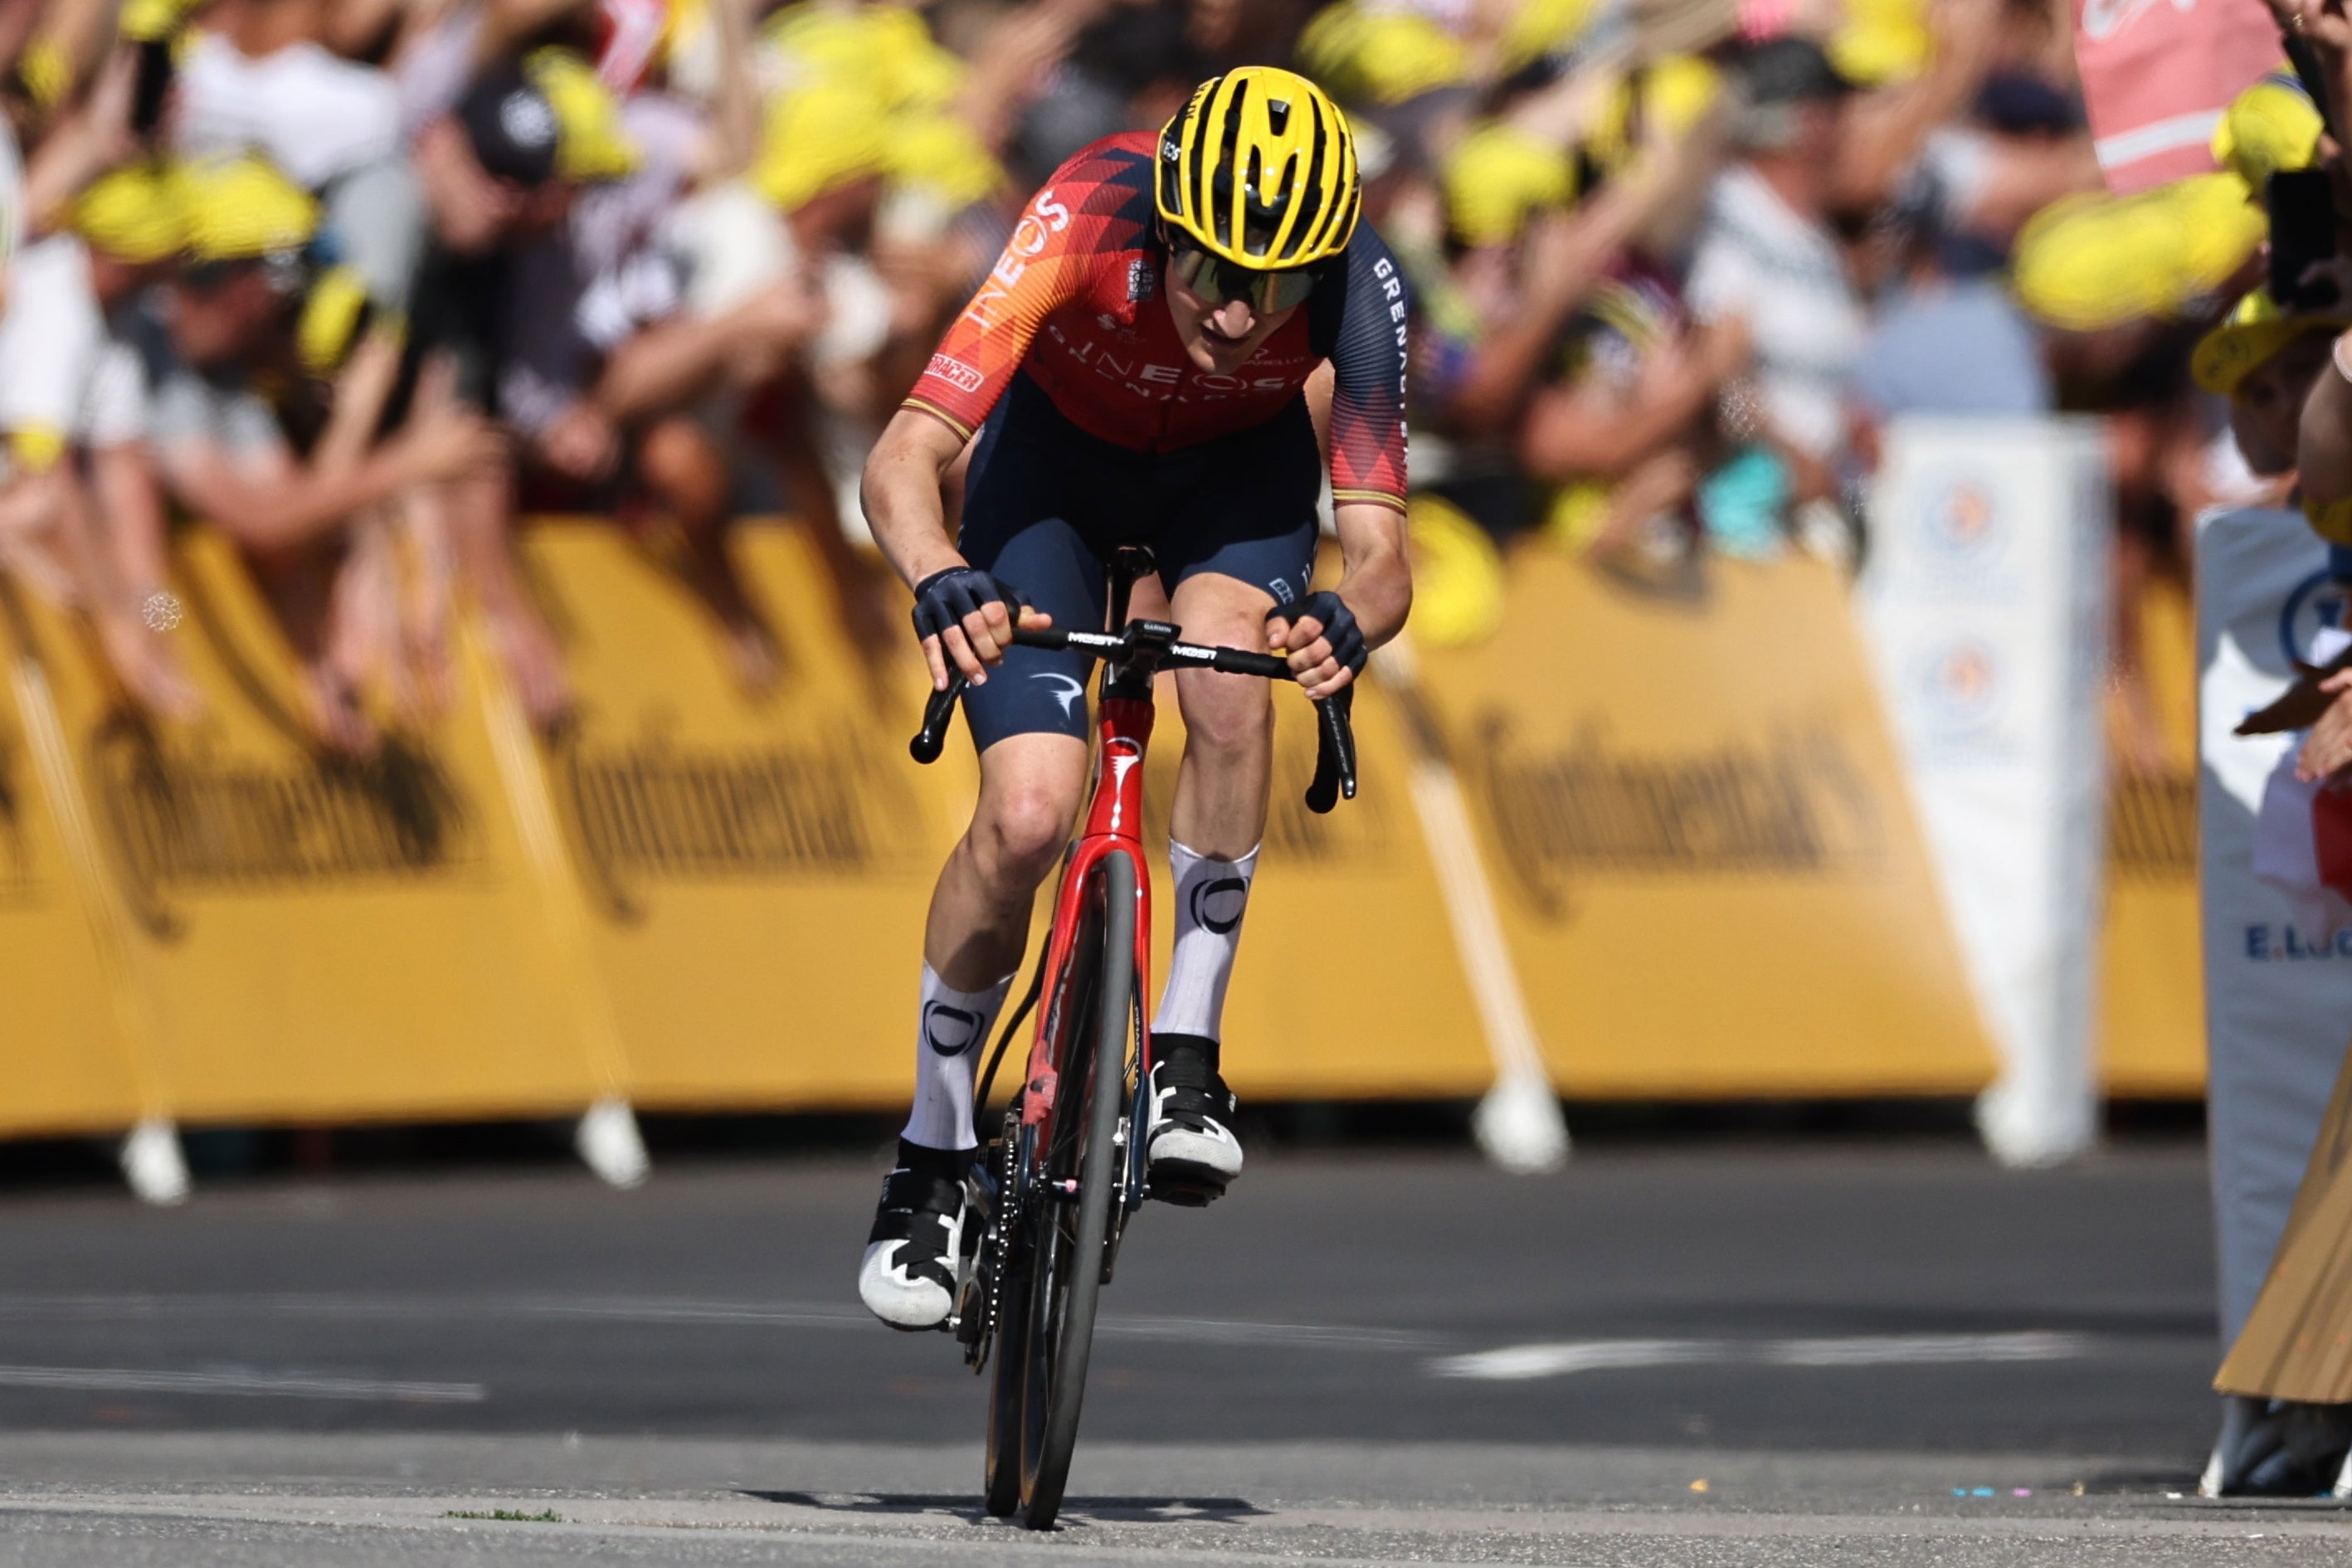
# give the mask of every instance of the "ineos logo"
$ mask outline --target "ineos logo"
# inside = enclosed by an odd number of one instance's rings
[[[923,1019],[924,1037],[930,1049],[939,1056],[951,1058],[965,1054],[978,1042],[981,1035],[981,1021],[977,1013],[934,1001],[925,1005]]]
[[[1190,912],[1197,924],[1218,935],[1228,935],[1236,930],[1243,918],[1250,881],[1244,877],[1226,877],[1195,884],[1190,896]]]

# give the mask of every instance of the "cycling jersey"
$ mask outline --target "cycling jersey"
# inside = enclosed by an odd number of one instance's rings
[[[1404,395],[1408,300],[1400,268],[1369,224],[1360,224],[1344,256],[1327,266],[1308,300],[1233,374],[1204,373],[1191,362],[1160,293],[1166,263],[1152,194],[1156,135],[1139,132],[1106,138],[1075,155],[1031,201],[994,268],[950,329],[905,404],[940,418],[969,440],[1020,372],[1036,384],[1063,418],[1094,438],[1139,452],[1168,453],[1271,422],[1297,399],[1305,382],[1328,359],[1334,370],[1329,463],[1334,500],[1404,507],[1406,479]]]

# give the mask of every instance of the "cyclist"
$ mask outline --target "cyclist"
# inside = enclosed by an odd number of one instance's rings
[[[1136,613],[1153,614],[1159,593],[1190,640],[1282,651],[1311,697],[1338,693],[1403,622],[1412,596],[1404,535],[1406,289],[1391,254],[1360,216],[1356,152],[1344,115],[1318,87],[1292,72],[1254,66],[1205,82],[1160,132],[1115,135],[1077,153],[1028,204],[995,268],[956,321],[867,461],[862,496],[877,542],[915,594],[914,621],[938,689],[960,669],[982,778],[974,819],[939,878],[924,936],[915,1100],[860,1268],[860,1296],[883,1321],[908,1330],[942,1327],[950,1312],[971,1147],[975,1062],[1023,956],[1035,891],[1060,858],[1089,775],[1085,657],[1009,646],[1013,626],[1099,627],[1106,614],[1105,562],[1115,544],[1140,542],[1155,552],[1158,582],[1137,584]],[[1271,767],[1272,699],[1263,681],[1188,668],[1175,678],[1188,738],[1171,818],[1175,948],[1152,1028],[1155,1059],[1148,1150],[1154,1194],[1198,1205],[1219,1195],[1243,1165],[1219,1066],[1220,1016],[1266,816]],[[1344,571],[1336,591],[1311,592],[1321,462],[1315,414],[1328,399],[1323,429]],[[950,536],[943,493],[968,448],[960,537]]]

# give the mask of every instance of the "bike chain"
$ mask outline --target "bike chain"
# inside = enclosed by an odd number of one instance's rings
[[[1010,1271],[1014,1231],[1014,1178],[1017,1157],[1018,1118],[1009,1111],[997,1155],[997,1190],[978,1266],[982,1276],[985,1298],[980,1331],[967,1346],[967,1362],[976,1373],[983,1368],[1000,1327],[1004,1282]]]

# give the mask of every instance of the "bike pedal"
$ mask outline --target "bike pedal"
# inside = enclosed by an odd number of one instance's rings
[[[1163,1161],[1150,1168],[1146,1197],[1177,1206],[1204,1207],[1224,1194],[1226,1183],[1217,1173],[1189,1162]]]

